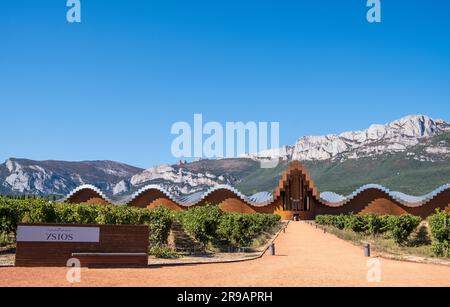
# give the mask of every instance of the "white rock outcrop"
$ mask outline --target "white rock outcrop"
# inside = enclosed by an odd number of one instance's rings
[[[442,120],[436,120],[424,115],[411,115],[384,125],[371,125],[368,129],[360,131],[351,131],[338,134],[333,134],[322,136],[306,136],[301,138],[292,146],[285,146],[278,150],[277,149],[267,150],[260,153],[252,154],[246,156],[257,160],[277,158],[299,160],[320,160],[337,159],[344,160],[390,153],[407,151],[411,147],[419,144],[420,140],[431,137],[443,132],[450,131],[450,124]],[[434,148],[433,153],[442,153],[447,151],[441,148],[437,150]]]

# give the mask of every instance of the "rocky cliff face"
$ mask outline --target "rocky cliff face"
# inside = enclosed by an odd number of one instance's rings
[[[142,169],[119,163],[110,161],[95,161],[75,162],[53,161],[37,161],[11,158],[0,165],[0,192],[4,194],[54,195],[65,195],[73,189],[82,184],[89,183],[94,184],[108,191],[119,190],[122,181],[126,182],[131,177],[142,170]]]
[[[216,175],[210,172],[196,172],[183,167],[183,165],[176,165],[172,166],[168,165],[162,165],[153,167],[146,170],[133,176],[130,181],[131,189],[135,189],[146,185],[150,183],[154,184],[156,183],[162,186],[167,190],[176,195],[184,194],[188,194],[204,190],[217,185],[224,184],[233,184],[233,179],[228,175]]]
[[[292,146],[285,146],[278,151],[274,150],[248,155],[251,159],[275,159],[279,153],[280,158],[305,161],[338,160],[343,161],[350,159],[355,159],[380,155],[388,153],[405,152],[410,148],[424,142],[433,137],[450,131],[450,124],[442,120],[436,120],[424,115],[415,115],[413,116],[408,116],[385,125],[372,125],[367,130],[346,132],[339,134],[334,134],[322,136],[306,136],[300,139]],[[446,144],[439,144],[427,151],[433,155],[439,153],[448,155],[449,149]],[[417,156],[417,160],[424,157]]]

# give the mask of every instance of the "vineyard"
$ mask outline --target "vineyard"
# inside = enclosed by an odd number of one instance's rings
[[[355,215],[351,214],[345,215],[318,215],[315,220],[316,224],[332,227],[338,235],[353,241],[361,241],[359,240],[373,241],[377,245],[386,245],[386,242],[393,241],[397,247],[407,250],[408,248],[418,250],[425,251],[429,250],[433,256],[444,257],[449,257],[450,227],[450,213],[448,212],[437,210],[436,213],[430,216],[425,224],[421,223],[420,217],[407,214],[398,216],[368,214],[370,215]]]
[[[175,212],[161,206],[151,209],[144,209],[126,206],[110,205],[74,204],[69,204],[53,202],[46,199],[16,199],[0,197],[0,246],[7,246],[15,243],[16,228],[19,223],[43,223],[76,224],[147,225],[150,231],[150,253],[160,257],[171,257],[176,253],[166,244],[174,221],[179,222],[187,234],[203,245],[205,250],[210,245],[226,245],[236,247],[244,247],[249,246],[263,233],[271,231],[280,224],[280,216],[268,214],[249,214],[227,213],[223,211],[217,206],[210,205],[179,212]]]

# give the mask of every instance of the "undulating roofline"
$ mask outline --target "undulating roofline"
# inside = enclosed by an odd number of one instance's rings
[[[333,192],[324,192],[320,194],[320,200],[327,205],[334,207],[343,206],[348,203],[356,197],[364,193],[369,190],[378,190],[386,194],[394,200],[399,203],[405,206],[410,207],[418,207],[423,205],[427,203],[435,198],[440,194],[450,189],[450,184],[446,184],[425,195],[421,196],[414,196],[408,195],[404,193],[396,191],[392,191],[388,189],[381,185],[375,184],[368,184],[361,187],[348,196],[344,196],[337,194]]]
[[[91,184],[83,184],[71,191],[67,196],[62,199],[63,202],[67,202],[72,197],[78,193],[84,190],[90,190],[96,193],[108,203],[113,204],[115,203],[105,195],[100,189],[95,186]]]
[[[298,172],[302,174],[305,179],[306,185],[312,196],[320,203],[328,207],[340,207],[344,206],[350,202],[356,197],[373,190],[377,190],[383,193],[393,201],[398,203],[407,207],[420,207],[431,201],[446,191],[450,191],[450,184],[446,184],[423,196],[412,196],[396,191],[392,191],[380,185],[374,184],[365,185],[355,191],[347,196],[340,195],[333,192],[327,192],[319,193],[309,173],[302,163],[295,161],[291,163],[283,174],[278,186],[273,194],[269,192],[260,192],[250,196],[246,196],[230,185],[217,185],[204,192],[198,192],[193,194],[177,196],[171,193],[159,185],[149,185],[142,188],[126,199],[119,203],[127,205],[138,199],[137,198],[153,191],[161,193],[168,199],[182,207],[191,207],[200,203],[213,193],[221,191],[226,191],[233,194],[234,197],[253,207],[264,207],[274,203],[277,199],[281,197],[282,193],[286,188],[289,183],[289,177],[292,172]],[[83,185],[75,189],[64,198],[63,201],[70,202],[71,197],[84,190],[89,190],[96,193],[108,203],[113,204],[118,204],[107,197],[101,190],[94,186],[89,185]]]

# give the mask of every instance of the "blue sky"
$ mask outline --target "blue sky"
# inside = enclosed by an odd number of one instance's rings
[[[371,123],[385,123],[409,114],[425,114],[450,121],[450,2],[445,0],[420,1],[382,0],[382,24],[369,24],[366,20],[365,0],[328,1],[210,0],[156,1],[82,0],[82,24],[69,24],[66,20],[66,0],[2,0],[0,7],[0,130],[1,137],[0,160],[16,157],[35,159],[84,160],[115,160],[143,167],[176,160],[171,156],[170,147],[173,138],[169,129],[175,121],[193,121],[193,113],[202,113],[205,121],[280,121],[281,144],[291,144],[304,135],[318,135],[366,128]]]

